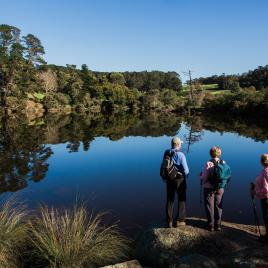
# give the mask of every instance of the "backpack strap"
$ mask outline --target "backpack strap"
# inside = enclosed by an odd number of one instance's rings
[[[210,177],[213,177],[215,172],[215,168],[218,164],[220,161],[221,160],[217,161],[213,158],[212,157],[209,161],[213,163],[213,167],[210,169],[209,174]]]
[[[220,158],[219,161],[217,161],[213,158],[211,158],[210,161],[211,162],[215,165],[214,166],[219,164],[219,162],[220,164],[222,160]]]
[[[171,149],[167,149],[164,154],[164,159],[166,156],[171,157],[175,154],[174,153]]]
[[[171,148],[169,151],[170,157],[173,157],[175,153]]]

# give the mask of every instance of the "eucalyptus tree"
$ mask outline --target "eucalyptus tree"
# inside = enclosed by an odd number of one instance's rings
[[[91,93],[93,87],[97,85],[98,82],[96,77],[91,70],[89,70],[87,65],[86,64],[82,64],[81,67],[81,75],[80,75],[83,82],[83,90],[87,92]]]
[[[25,58],[28,60],[30,64],[36,65],[40,64],[44,64],[46,63],[44,59],[43,60],[43,56],[45,53],[44,48],[41,43],[41,42],[38,38],[31,34],[28,34],[22,38],[25,49]]]
[[[31,34],[21,38],[21,31],[16,27],[4,24],[0,24],[0,87],[1,105],[5,112],[5,115],[7,115],[7,97],[12,94],[12,89],[19,86],[19,80],[25,80],[25,77],[28,77],[30,81],[34,77],[31,75],[27,76],[27,72],[31,74],[35,71],[35,66],[39,64],[44,64],[45,62],[43,58],[44,53],[44,49],[39,39]]]
[[[6,112],[6,97],[10,94],[11,90],[16,74],[18,73],[23,62],[23,51],[24,49],[21,43],[20,34],[20,30],[13,26],[2,24],[0,27],[0,88],[1,102],[1,106],[5,108]]]

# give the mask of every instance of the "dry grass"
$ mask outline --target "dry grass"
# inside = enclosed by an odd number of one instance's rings
[[[50,267],[60,267],[64,268],[79,267],[97,267],[118,261],[125,257],[129,247],[127,239],[118,231],[118,227],[114,225],[108,227],[102,226],[102,221],[103,215],[92,216],[88,215],[84,207],[75,207],[70,210],[65,210],[62,212],[56,209],[49,209],[46,207],[41,207],[41,215],[31,222],[32,241],[40,259],[46,259]]]
[[[7,268],[18,267],[20,253],[26,238],[27,234],[28,227],[26,223],[26,218],[27,214],[24,205],[16,201],[15,198],[11,198],[6,201],[0,206],[0,267]]]

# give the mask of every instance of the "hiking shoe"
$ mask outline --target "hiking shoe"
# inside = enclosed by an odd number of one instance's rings
[[[173,228],[173,222],[171,221],[172,222],[168,222],[167,225],[168,228]]]
[[[262,235],[258,237],[258,241],[262,243],[268,244],[268,235]]]
[[[208,225],[207,228],[208,231],[213,232],[214,230],[214,226]]]
[[[185,226],[186,226],[186,222],[184,221],[176,221],[176,227]]]
[[[221,229],[222,231],[221,226],[215,226],[214,230],[217,231],[221,231]]]

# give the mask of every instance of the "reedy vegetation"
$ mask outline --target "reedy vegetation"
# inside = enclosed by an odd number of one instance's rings
[[[10,268],[13,267],[17,267],[19,261],[20,253],[24,246],[27,235],[28,227],[26,222],[27,212],[23,204],[15,203],[15,199],[10,199],[1,204],[0,211],[0,267]]]
[[[90,216],[89,217],[84,207],[76,207],[72,210],[66,210],[61,212],[56,209],[50,209],[43,207],[41,210],[41,216],[37,218],[31,223],[32,241],[41,259],[44,258],[48,261],[51,267],[95,267],[99,267],[108,263],[111,263],[126,257],[125,253],[128,249],[128,243],[125,237],[120,234],[116,225],[105,227],[102,226],[102,215]]]
[[[88,214],[85,208],[76,206],[72,209],[61,211],[53,208],[41,207],[39,216],[29,217],[25,207],[16,203],[13,198],[4,203],[0,211],[0,267],[22,267],[26,262],[28,268],[32,261],[32,267],[60,267],[65,268],[70,267],[98,267],[112,263],[126,258],[129,248],[129,240],[119,232],[117,225],[104,226],[103,221],[103,214],[99,214],[95,216]]]

